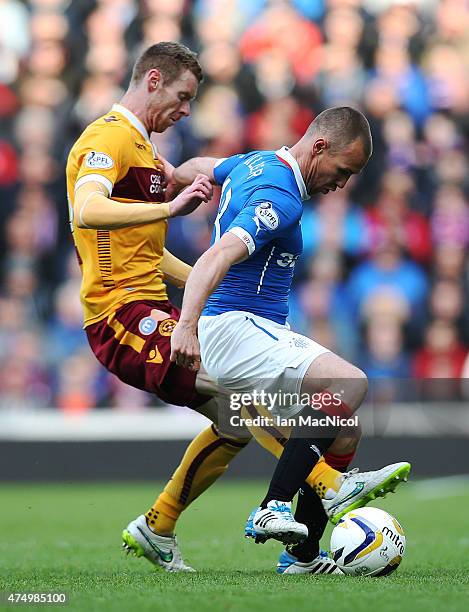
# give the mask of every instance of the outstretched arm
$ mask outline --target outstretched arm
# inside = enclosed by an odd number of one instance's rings
[[[211,183],[222,185],[234,167],[246,157],[242,154],[238,154],[227,158],[197,157],[186,161],[173,171],[171,180],[167,188],[167,199],[172,196],[194,180],[194,177],[201,173],[207,176]]]
[[[235,234],[227,233],[199,258],[192,270],[187,280],[180,319],[172,334],[171,341],[171,361],[175,361],[179,365],[197,371],[200,367],[200,348],[197,336],[197,326],[201,313],[208,298],[225,276],[231,266],[247,258],[248,254],[247,246]]]
[[[219,160],[217,158],[207,157],[195,157],[185,162],[178,167],[174,169],[172,176],[173,181],[178,185],[185,186],[190,184],[198,174],[203,174],[208,177],[212,184],[216,182],[213,170]]]

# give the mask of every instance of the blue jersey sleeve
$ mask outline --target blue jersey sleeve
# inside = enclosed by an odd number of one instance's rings
[[[301,220],[302,208],[301,202],[297,201],[292,195],[282,189],[274,188],[256,190],[249,200],[228,227],[226,231],[236,235],[246,244],[250,256],[273,240],[282,236]]]
[[[238,154],[227,158],[220,159],[215,166],[213,171],[215,180],[217,184],[222,185],[231,171],[246,157],[242,154]]]

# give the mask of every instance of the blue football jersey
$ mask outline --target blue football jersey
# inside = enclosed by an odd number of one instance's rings
[[[288,301],[295,264],[302,251],[302,237],[300,223],[303,210],[302,200],[309,198],[297,163],[286,147],[276,151],[257,151],[242,155],[236,155],[221,161],[214,169],[215,181],[223,186],[219,206],[212,235],[212,244],[228,231],[235,234],[246,244],[249,255],[248,259],[232,266],[218,287],[209,298],[202,314],[206,316],[211,316],[234,310],[246,311],[285,324],[288,313]]]

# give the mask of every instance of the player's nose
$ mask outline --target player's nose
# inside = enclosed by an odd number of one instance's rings
[[[189,101],[186,101],[182,104],[181,109],[181,113],[185,116],[187,117],[190,116],[191,112],[190,103]]]

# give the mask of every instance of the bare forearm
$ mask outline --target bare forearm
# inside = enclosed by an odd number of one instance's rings
[[[194,266],[186,284],[181,314],[179,321],[180,325],[191,329],[196,330],[199,318],[208,298],[224,278],[231,264],[229,260],[224,257],[222,252],[214,251],[213,247],[204,253]]]
[[[197,336],[197,324],[204,306],[209,296],[213,292],[223,279],[231,266],[245,259],[248,255],[246,245],[235,235],[226,232],[198,261],[193,269],[187,282],[180,319],[173,332],[171,339],[171,361],[192,370],[198,370],[200,366],[200,346]]]
[[[213,184],[215,182],[214,178],[213,169],[218,159],[209,157],[197,157],[189,160],[180,165],[179,167],[174,169],[173,176],[173,181],[177,184],[183,186],[190,184],[198,174],[203,174],[207,176]]]

